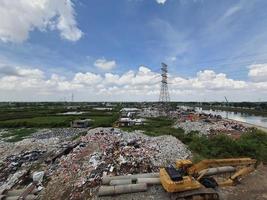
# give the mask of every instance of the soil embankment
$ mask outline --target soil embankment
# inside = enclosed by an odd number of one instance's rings
[[[234,120],[231,119],[231,121],[235,121],[247,127],[254,127],[267,133],[267,128],[265,127],[253,124],[252,124],[245,122]]]
[[[255,171],[240,181],[242,182],[236,186],[223,188],[222,191],[223,200],[267,200],[267,166],[265,165],[260,165]]]

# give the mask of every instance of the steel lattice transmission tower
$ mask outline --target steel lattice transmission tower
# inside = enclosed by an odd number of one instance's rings
[[[161,66],[162,75],[161,73],[162,78],[161,83],[161,87],[159,99],[159,102],[168,102],[170,101],[170,97],[168,89],[168,84],[167,80],[168,78],[167,74],[168,72],[167,65],[165,63],[162,63],[162,68]]]

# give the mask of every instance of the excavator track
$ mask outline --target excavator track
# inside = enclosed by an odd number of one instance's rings
[[[217,191],[211,188],[200,188],[202,189],[187,191],[183,192],[179,192],[178,195],[177,197],[176,195],[176,200],[218,200],[220,199],[219,194]]]

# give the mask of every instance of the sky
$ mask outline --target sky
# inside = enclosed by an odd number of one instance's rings
[[[158,101],[159,97],[161,79],[160,70],[162,61],[168,65],[168,84],[171,101],[224,101],[224,95],[231,101],[267,101],[267,0],[109,0],[0,0],[0,101],[70,101],[73,93],[75,101]]]

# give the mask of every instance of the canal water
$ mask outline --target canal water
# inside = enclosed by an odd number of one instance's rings
[[[196,111],[201,112],[208,113],[206,114],[212,113],[210,114],[220,115],[224,118],[226,118],[243,122],[249,123],[255,125],[261,126],[267,128],[267,117],[260,116],[256,116],[251,114],[242,113],[238,112],[231,112],[227,111],[215,110],[210,109],[210,110],[203,109],[199,107],[195,107]]]

